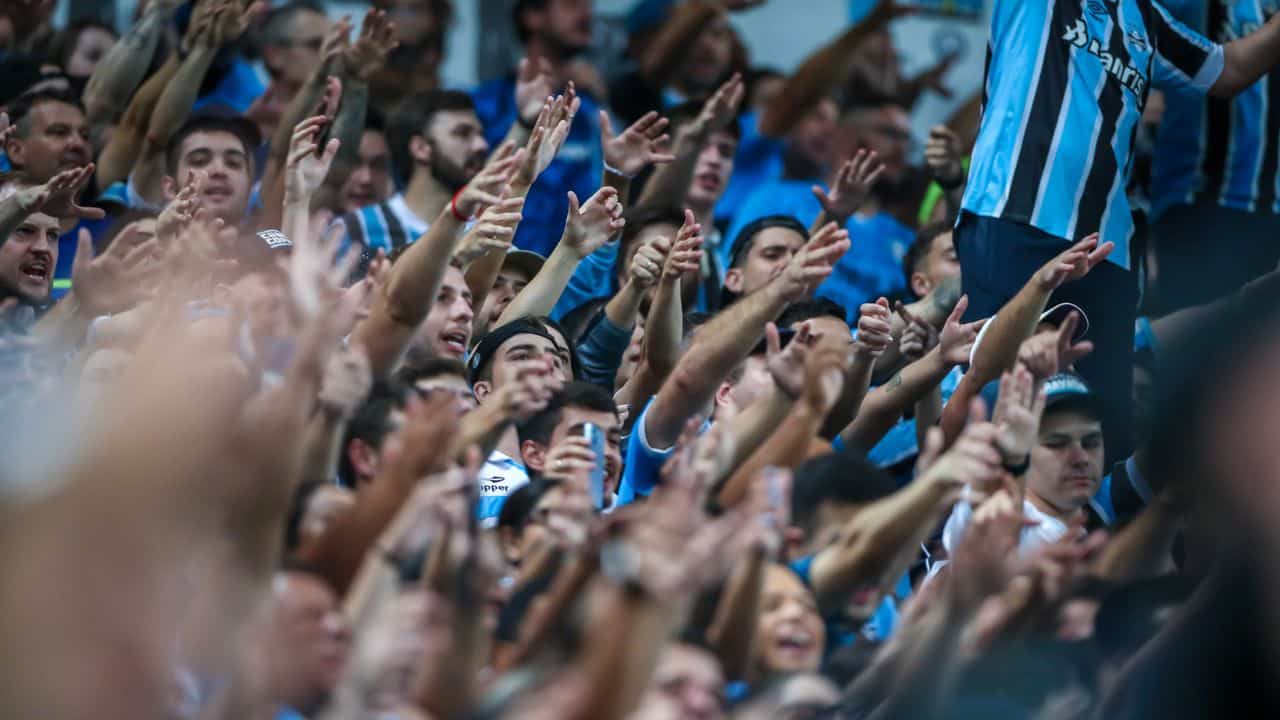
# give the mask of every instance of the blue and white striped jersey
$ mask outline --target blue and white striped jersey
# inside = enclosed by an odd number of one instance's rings
[[[1096,231],[1118,246],[1109,259],[1128,268],[1128,242],[1134,226],[1125,190],[1135,138],[1157,59],[1186,86],[1205,92],[1219,78],[1223,65],[1223,49],[1175,20],[1154,0],[996,0],[990,28],[982,124],[973,155],[963,206],[970,213],[1029,224],[1059,238],[1076,239]]]

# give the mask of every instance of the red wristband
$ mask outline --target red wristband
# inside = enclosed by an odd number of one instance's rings
[[[452,214],[457,221],[461,223],[469,222],[472,218],[464,216],[457,210],[456,201],[465,189],[465,185],[464,188],[460,189],[452,198],[450,202],[450,209]]]

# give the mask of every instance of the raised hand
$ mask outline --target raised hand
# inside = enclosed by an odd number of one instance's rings
[[[940,350],[943,361],[952,365],[959,365],[968,362],[979,332],[986,321],[985,319],[961,324],[961,319],[968,306],[967,296],[962,296],[948,317],[940,334]]]
[[[959,137],[946,125],[939,125],[931,128],[924,152],[926,164],[932,176],[942,185],[948,187],[956,187],[965,181]]]
[[[345,233],[345,223],[333,222],[319,241],[306,240],[293,243],[286,268],[289,279],[289,288],[295,308],[303,318],[313,318],[336,304],[346,280],[358,259],[358,253],[350,249],[338,258],[342,238]]]
[[[461,240],[453,256],[466,265],[492,252],[509,252],[517,228],[522,218],[523,197],[516,196],[503,198],[483,211],[476,223]]]
[[[956,53],[951,53],[941,58],[933,66],[914,78],[912,82],[918,87],[932,90],[947,100],[954,96],[951,88],[945,84],[945,77],[960,55]]]
[[[1099,243],[1099,235],[1095,233],[1080,240],[1041,268],[1036,277],[1041,289],[1047,292],[1051,292],[1066,283],[1081,280],[1095,267],[1109,256],[1115,246],[1113,242]]]
[[[317,142],[320,133],[330,119],[324,115],[315,115],[304,120],[295,127],[290,144],[286,164],[286,194],[299,199],[311,197],[320,188],[329,172],[341,142],[336,138],[330,139],[321,151]]]
[[[1080,321],[1078,313],[1071,312],[1056,330],[1047,330],[1036,334],[1024,341],[1018,352],[1018,363],[1027,368],[1037,381],[1043,381],[1066,370],[1093,350],[1093,345],[1090,341],[1075,342],[1074,338]]]
[[[566,140],[581,103],[576,93],[573,83],[569,83],[564,94],[553,98],[547,98],[535,122],[525,149],[525,155],[516,175],[520,184],[531,185],[551,164]]]
[[[711,133],[722,130],[735,120],[745,94],[745,86],[740,74],[736,73],[728,80],[707,100],[698,116],[687,127],[687,131],[696,137],[704,138]]]
[[[95,171],[95,165],[91,163],[85,166],[60,172],[43,185],[19,193],[19,203],[28,212],[42,212],[60,218],[79,218],[95,220],[105,218],[105,212],[98,208],[86,207],[79,204],[78,197],[91,180]]]
[[[672,246],[670,239],[663,237],[657,237],[638,248],[633,256],[628,273],[628,279],[641,291],[646,290],[654,285],[663,274],[665,265],[670,255]]]
[[[91,235],[86,228],[79,229],[77,249],[72,268],[72,278],[75,296],[82,307],[93,316],[122,312],[131,308],[151,295],[161,266],[153,261],[159,249],[159,243],[154,236],[142,232],[139,223],[134,222],[125,227],[101,255],[94,257]]]
[[[824,417],[829,413],[839,399],[843,390],[845,378],[849,370],[850,356],[847,351],[831,347],[820,347],[811,352],[806,368],[806,378],[803,399],[810,411],[819,416]]]
[[[202,191],[204,174],[193,171],[189,175],[186,183],[160,213],[156,220],[156,235],[162,243],[166,243],[177,237],[190,222],[201,205],[200,195]]]
[[[367,354],[361,349],[357,347],[344,349],[330,356],[325,365],[318,396],[319,407],[336,418],[349,419],[368,396],[372,383],[372,379]]]
[[[622,206],[618,199],[616,189],[606,186],[597,191],[586,203],[580,206],[576,195],[572,190],[568,194],[569,206],[563,243],[579,257],[586,257],[605,245],[616,233],[620,232],[625,225]]]
[[[938,345],[940,338],[938,330],[929,323],[914,315],[903,302],[899,301],[895,304],[895,311],[906,323],[899,340],[899,353],[909,362],[914,362],[922,357]]]
[[[628,178],[634,178],[651,165],[671,162],[675,159],[673,154],[661,150],[670,139],[666,131],[669,121],[654,111],[647,113],[626,129],[619,135],[615,135],[608,112],[602,109],[599,114],[605,168]]]
[[[842,224],[862,207],[885,168],[875,152],[859,149],[855,155],[844,163],[833,179],[830,192],[817,185],[812,186],[811,191],[817,199],[829,218]]]
[[[857,336],[854,347],[854,352],[865,357],[878,358],[892,343],[892,325],[888,300],[882,297],[874,303],[866,303],[861,306],[857,328]]]
[[[238,0],[212,0],[206,31],[197,35],[197,43],[211,49],[218,49],[236,42],[244,33],[252,21],[258,17],[266,10],[267,6],[261,2],[255,2],[243,8]]]
[[[995,443],[1007,465],[1018,465],[1026,459],[1036,443],[1041,418],[1046,402],[1046,397],[1042,386],[1025,366],[1018,364],[1012,372],[1006,372],[1002,375],[997,402],[993,412],[992,422],[999,428]]]
[[[550,449],[545,459],[543,477],[559,479],[585,488],[585,480],[594,468],[598,460],[587,439],[579,435],[566,435]]]
[[[532,59],[527,56],[520,60],[517,69],[515,96],[519,120],[527,126],[533,127],[543,107],[545,100],[554,94],[555,88],[551,73],[550,63],[544,58]]]
[[[388,56],[400,44],[395,38],[395,25],[387,19],[386,11],[371,9],[365,15],[360,32],[355,41],[345,52],[345,64],[357,78],[367,81],[384,66]]]
[[[830,275],[835,264],[850,247],[848,232],[833,222],[820,229],[790,261],[775,280],[785,301],[794,302],[802,299],[809,294]]]
[[[958,498],[959,491],[966,486],[986,496],[1000,482],[1003,472],[1001,455],[995,444],[999,428],[986,421],[985,402],[976,397],[970,407],[969,423],[951,448],[942,453],[943,437],[940,428],[931,428],[917,463],[917,475],[925,481],[940,483],[958,497],[949,498],[952,502]]]
[[[684,222],[678,232],[674,243],[664,265],[662,278],[664,282],[673,282],[681,277],[700,271],[703,252],[702,248],[704,241],[701,235],[701,226],[697,222],[691,210],[686,209]]]
[[[505,415],[518,423],[523,421],[546,408],[553,394],[563,386],[563,376],[555,370],[550,358],[542,357],[513,364],[512,371],[515,381],[503,385],[500,389],[496,390],[498,406],[502,408]]]
[[[453,201],[451,207],[456,218],[461,221],[473,218],[486,207],[496,204],[508,189],[513,173],[523,160],[526,152],[523,148],[518,150],[510,143],[505,143],[493,155],[485,166],[458,194]]]
[[[779,390],[793,400],[799,398],[805,389],[807,362],[811,349],[822,339],[822,334],[814,332],[809,321],[800,323],[795,335],[785,348],[781,348],[780,335],[777,325],[771,322],[766,325],[766,366]]]

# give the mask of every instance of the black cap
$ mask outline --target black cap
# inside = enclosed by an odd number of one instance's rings
[[[499,348],[508,340],[518,335],[527,334],[541,337],[555,344],[557,342],[540,322],[530,317],[525,317],[513,321],[494,329],[482,338],[473,351],[467,362],[468,383],[474,385],[484,368],[489,364]]]

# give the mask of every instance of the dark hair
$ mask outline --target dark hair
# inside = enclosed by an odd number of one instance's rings
[[[465,381],[467,373],[464,363],[456,359],[448,357],[432,357],[412,367],[404,366],[396,374],[396,380],[407,390],[412,389],[417,382],[429,380],[443,376],[455,376]]]
[[[363,129],[366,131],[377,131],[385,134],[387,129],[387,119],[385,114],[376,107],[370,106],[366,109],[365,121]]]
[[[581,407],[591,410],[616,413],[617,407],[612,395],[598,385],[582,381],[575,381],[565,385],[562,389],[553,395],[546,408],[518,425],[517,430],[520,444],[530,440],[544,445],[548,444],[555,429],[563,418],[563,411],[569,407]]]
[[[386,132],[394,170],[404,184],[408,182],[413,170],[413,160],[410,151],[410,143],[414,135],[426,136],[428,126],[437,113],[453,111],[476,111],[475,103],[470,95],[462,91],[436,89],[409,96],[396,106],[387,120]]]
[[[700,114],[705,102],[695,100],[682,103],[666,110],[665,115],[670,123],[669,128],[673,136],[676,130],[697,118]],[[737,141],[741,141],[741,129],[738,122],[734,121],[727,124],[722,131],[732,136]]]
[[[548,4],[548,0],[516,0],[512,9],[512,25],[517,37],[522,44],[527,44],[530,34],[530,32],[523,20],[524,13],[528,11],[536,11],[545,10]]]
[[[369,396],[357,411],[349,423],[341,445],[339,464],[340,479],[345,486],[355,488],[357,480],[357,473],[349,458],[349,446],[353,440],[359,439],[372,448],[379,448],[390,430],[389,418],[392,411],[403,407],[406,393],[400,384],[392,381],[377,381],[372,387]]]
[[[50,43],[48,50],[49,59],[55,61],[65,72],[71,56],[74,52],[81,34],[87,29],[98,29],[106,32],[117,38],[119,37],[115,29],[111,26],[96,20],[88,18],[81,18],[71,23],[56,34]]]
[[[824,317],[829,317],[837,319],[847,324],[848,313],[845,308],[833,300],[823,297],[816,297],[811,299],[791,304],[787,308],[778,319],[777,324],[779,328],[791,328],[798,324],[808,320]]]
[[[624,212],[624,219],[626,224],[620,237],[614,271],[614,278],[625,275],[627,271],[626,263],[630,249],[638,239],[642,231],[651,226],[659,224],[670,224],[678,228],[684,223],[684,211],[678,208],[666,206],[638,205]]]
[[[928,225],[918,230],[912,243],[905,254],[903,261],[903,270],[907,288],[910,293],[912,275],[928,255],[935,240],[939,237],[953,231],[953,222],[943,221]]]
[[[757,236],[763,231],[773,228],[781,228],[791,230],[801,235],[806,242],[809,238],[809,230],[802,223],[793,216],[777,214],[759,218],[745,225],[739,232],[732,245],[729,267],[734,268],[739,267],[749,253]]]
[[[10,170],[8,171],[0,171],[0,190],[10,185],[16,185],[19,187],[30,187],[37,184],[36,181],[23,171],[17,170]]]
[[[39,104],[47,102],[58,102],[73,106],[84,115],[85,109],[79,97],[74,92],[67,90],[43,89],[19,95],[13,102],[8,105],[8,112],[11,120],[16,127],[16,132],[19,137],[26,137],[31,131],[30,115],[32,110]]]
[[[791,502],[792,522],[809,536],[815,532],[820,507],[825,503],[867,504],[890,495],[898,489],[891,476],[860,453],[844,451],[810,459],[795,470]]]
[[[785,76],[781,71],[775,68],[767,67],[750,68],[743,76],[744,82],[744,97],[746,101],[750,101],[757,89],[759,84],[763,81],[775,78],[784,78]]]
[[[296,15],[307,12],[324,16],[326,13],[322,5],[314,0],[292,0],[292,1],[274,8],[269,11],[266,17],[262,22],[259,37],[261,47],[281,44],[288,40],[285,29],[288,24]]]
[[[218,113],[200,113],[189,118],[171,137],[166,147],[166,170],[170,177],[177,179],[182,143],[190,136],[197,133],[225,133],[234,136],[241,144],[249,166],[249,175],[253,176],[252,164],[256,151],[263,141],[255,123],[241,116],[226,115]]]
[[[547,492],[561,484],[561,480],[542,477],[538,477],[512,491],[503,501],[497,520],[497,529],[506,528],[518,533],[523,531],[539,501]]]

